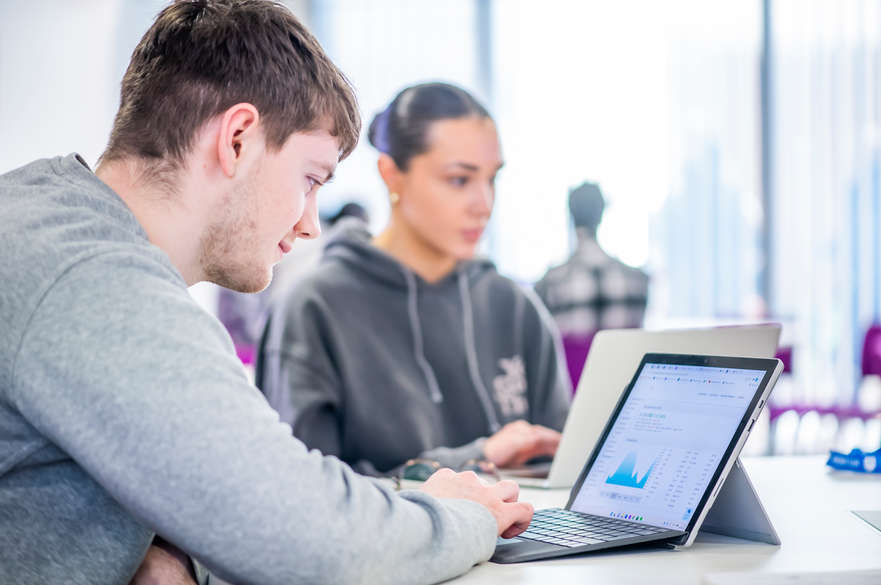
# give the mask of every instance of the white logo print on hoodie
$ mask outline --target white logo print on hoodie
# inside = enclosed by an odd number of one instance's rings
[[[528,402],[526,396],[527,383],[525,373],[525,365],[520,355],[516,355],[510,358],[503,358],[499,360],[499,365],[504,373],[495,377],[493,383],[495,398],[502,412],[504,417],[517,417],[525,415],[528,409]]]

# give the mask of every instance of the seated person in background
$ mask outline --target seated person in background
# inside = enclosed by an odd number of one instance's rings
[[[224,580],[264,585],[339,583],[427,583],[449,579],[492,555],[498,534],[521,532],[532,516],[530,505],[516,501],[516,483],[482,484],[475,474],[439,471],[418,490],[397,493],[355,473],[338,459],[305,449],[248,379],[221,324],[196,304],[186,287],[204,280],[248,293],[267,287],[273,266],[297,239],[318,235],[316,191],[357,143],[360,119],[352,88],[300,22],[281,4],[259,0],[178,1],[166,7],[136,48],[122,83],[121,102],[109,143],[95,172],[77,155],[40,160],[0,176],[0,438],[0,583],[8,585],[157,583],[206,582],[206,573],[178,553],[186,550]]]
[[[553,316],[561,333],[565,336],[591,337],[599,329],[635,327],[642,326],[648,296],[648,276],[640,270],[629,266],[607,254],[596,241],[597,230],[602,220],[605,202],[598,185],[586,182],[569,192],[569,209],[576,228],[577,248],[564,264],[550,269],[535,286],[535,290]]]
[[[367,210],[360,204],[356,202],[348,202],[341,206],[339,210],[327,220],[328,227],[332,227],[342,220],[349,217],[354,217],[359,219],[366,223],[369,222],[369,216]]]
[[[271,315],[257,372],[258,385],[299,439],[327,454],[334,454],[364,473],[388,473],[413,458],[430,459],[452,467],[482,457],[498,466],[511,466],[555,452],[568,409],[569,384],[552,321],[540,302],[508,279],[499,275],[489,261],[474,258],[476,246],[492,212],[495,194],[494,181],[502,162],[496,127],[486,110],[466,91],[445,83],[432,83],[405,88],[371,123],[368,140],[380,151],[378,169],[388,189],[391,206],[389,225],[373,239],[362,222],[345,223],[327,244],[320,268],[296,286],[289,298]]]

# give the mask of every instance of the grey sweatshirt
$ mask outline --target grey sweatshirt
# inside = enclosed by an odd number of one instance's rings
[[[438,282],[430,284],[372,244],[364,223],[352,218],[333,232],[318,269],[295,285],[288,299],[271,314],[258,361],[258,385],[299,439],[325,453],[334,454],[364,473],[384,473],[415,457],[430,458],[452,467],[481,455],[484,439],[509,421],[524,419],[560,430],[565,422],[571,388],[552,321],[540,302],[509,279],[499,275],[488,260],[461,262],[455,271]]]
[[[38,161],[0,177],[0,503],[0,584],[127,584],[156,532],[208,566],[217,575],[232,582],[267,584],[316,583],[428,583],[450,578],[491,555],[495,543],[496,523],[486,508],[465,500],[436,500],[420,492],[394,493],[359,475],[335,458],[307,450],[249,382],[221,324],[192,301],[181,276],[161,249],[153,246],[127,206],[75,156]]]

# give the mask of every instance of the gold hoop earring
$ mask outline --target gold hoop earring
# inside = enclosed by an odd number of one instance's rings
[[[395,192],[390,192],[389,195],[389,199],[392,205],[396,205],[399,201],[400,200],[400,196]]]

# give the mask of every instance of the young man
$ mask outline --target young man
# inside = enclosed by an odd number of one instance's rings
[[[204,279],[240,291],[260,291],[270,282],[271,268],[296,240],[318,234],[316,191],[356,144],[360,123],[352,90],[312,37],[284,7],[260,0],[191,0],[167,6],[138,45],[122,83],[121,102],[109,144],[94,174],[77,155],[37,161],[0,177],[0,430],[0,583],[126,583],[135,575],[176,568],[174,557],[150,547],[154,539],[171,542],[228,581],[255,583],[371,583],[432,582],[449,578],[490,557],[498,534],[518,534],[531,520],[531,506],[516,502],[518,488],[509,481],[486,487],[474,475],[440,471],[418,491],[394,493],[354,473],[338,460],[305,450],[247,380],[224,328],[190,299],[186,287]]]

